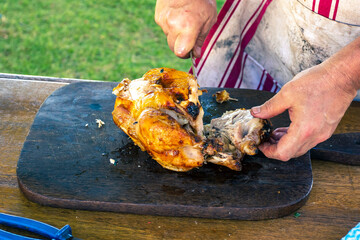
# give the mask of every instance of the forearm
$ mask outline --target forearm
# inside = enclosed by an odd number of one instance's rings
[[[360,37],[359,37],[331,57],[326,61],[324,62],[329,72],[335,72],[335,79],[342,88],[344,90],[352,95],[356,95],[356,91],[360,89]]]

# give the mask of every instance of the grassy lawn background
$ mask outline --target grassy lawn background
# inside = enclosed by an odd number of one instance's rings
[[[154,10],[156,0],[76,0],[0,0],[0,72],[22,74],[114,81],[121,81],[124,77],[135,78],[140,77],[148,70],[155,67],[170,67],[185,71],[190,68],[190,61],[177,58],[168,48],[165,36],[159,26],[154,21]],[[219,10],[225,0],[221,0],[217,2]]]

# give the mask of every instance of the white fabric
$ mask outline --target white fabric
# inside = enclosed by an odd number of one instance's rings
[[[277,91],[296,74],[303,70],[320,63],[338,51],[360,35],[360,26],[346,24],[326,18],[314,12],[298,0],[243,0],[232,3],[234,13],[230,19],[224,18],[220,24],[225,24],[224,29],[215,42],[216,32],[203,52],[203,56],[197,63],[197,69],[201,71],[198,75],[200,87],[226,87],[227,78],[234,64],[230,59],[240,52],[235,51],[239,42],[243,41],[247,30],[254,22],[258,15],[261,20],[254,35],[246,46],[241,59],[241,72],[236,83],[229,87],[259,89],[263,89],[261,85],[264,78],[264,72],[271,74],[273,86],[265,90]],[[360,3],[355,6],[349,4],[351,10],[347,11],[339,8],[345,6],[341,0],[338,6],[337,17],[341,12],[352,13],[356,12],[357,16],[348,17],[347,21],[354,19],[360,19]],[[262,9],[266,9],[265,14],[259,16]],[[360,91],[355,99],[360,101]],[[351,0],[352,4],[360,0]],[[359,11],[353,11],[355,7]]]
[[[360,8],[360,0],[325,0],[327,1],[321,0],[307,0],[297,0],[302,4],[309,9],[313,11],[322,15],[321,10],[322,6],[321,5],[325,6],[329,5],[329,12],[324,14],[326,17],[343,23],[360,26],[360,19],[359,14]]]

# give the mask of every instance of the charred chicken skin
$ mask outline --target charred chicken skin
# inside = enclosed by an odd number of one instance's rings
[[[270,130],[268,120],[254,119],[247,109],[232,113],[225,113],[221,118],[212,120],[210,124],[205,126],[204,132],[203,118],[204,112],[199,100],[199,97],[202,93],[194,76],[188,73],[168,68],[157,68],[149,71],[140,79],[132,80],[126,78],[115,87],[113,92],[117,97],[115,103],[113,114],[114,123],[126,133],[143,151],[147,151],[155,160],[165,168],[175,171],[187,171],[202,166],[205,162],[210,162],[228,167],[234,170],[241,170],[240,162],[245,154],[255,155],[258,145],[263,141]]]
[[[197,81],[193,76],[187,73],[166,68],[157,68],[149,71],[141,78],[132,81],[128,79],[124,79],[112,92],[117,96],[113,113],[113,117],[115,124],[123,130],[143,151],[146,150],[159,164],[168,169],[176,171],[187,171],[196,167],[202,166],[204,159],[202,154],[203,122],[202,118],[204,113],[198,97],[202,92],[198,90]]]

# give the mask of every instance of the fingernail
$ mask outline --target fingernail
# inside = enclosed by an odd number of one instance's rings
[[[252,107],[251,110],[254,114],[256,114],[260,113],[260,107],[258,106],[254,107]]]
[[[183,46],[177,46],[176,50],[175,51],[177,55],[183,55],[185,52],[185,47]]]

